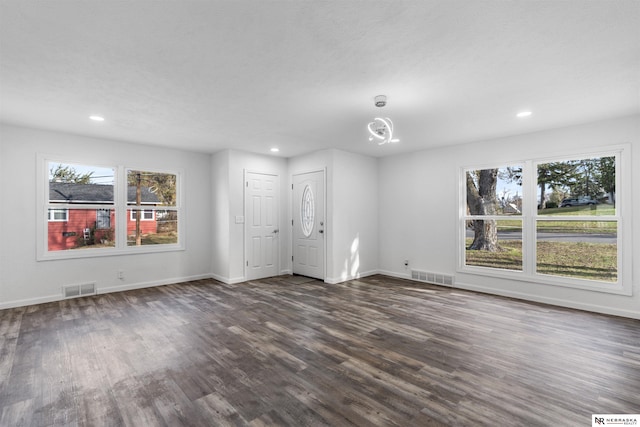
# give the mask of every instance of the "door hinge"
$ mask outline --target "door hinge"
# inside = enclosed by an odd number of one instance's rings
[[[291,223],[292,227],[294,225],[294,221],[292,218]]]
[[[292,183],[291,187],[292,191],[294,189],[294,185]]]
[[[246,187],[248,187],[248,180],[246,183]]]
[[[293,254],[291,258],[291,259],[293,263],[294,258]]]
[[[248,266],[248,261],[246,261],[246,266]]]

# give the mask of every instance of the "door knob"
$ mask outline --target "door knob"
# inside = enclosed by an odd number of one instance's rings
[[[276,229],[275,230],[274,229],[272,233],[276,234],[280,232],[278,231],[280,230]]]
[[[325,233],[324,232],[324,231],[325,230],[321,229],[317,231],[321,234]]]

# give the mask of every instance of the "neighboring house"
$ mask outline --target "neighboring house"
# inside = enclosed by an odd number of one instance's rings
[[[52,251],[70,249],[87,244],[113,241],[115,219],[113,185],[85,184],[54,182],[49,182],[49,200],[51,204],[59,203],[69,205],[105,205],[105,209],[95,208],[81,208],[75,209],[66,207],[58,209],[52,208],[48,210],[48,250]],[[156,211],[149,209],[144,209],[141,214],[140,228],[141,234],[151,234],[157,232]],[[141,187],[141,205],[156,206],[159,202],[157,196],[146,187]],[[135,235],[136,225],[136,211],[129,211],[127,221],[127,236]],[[127,200],[133,204],[136,199],[136,186],[128,186]]]

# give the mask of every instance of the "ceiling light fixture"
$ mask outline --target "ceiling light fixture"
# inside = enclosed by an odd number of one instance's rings
[[[519,118],[527,117],[532,115],[532,112],[530,111],[521,111],[523,112],[519,112],[516,116]]]
[[[376,141],[380,145],[391,143],[399,142],[399,139],[393,137],[393,129],[394,131],[393,123],[390,118],[386,117],[384,118],[380,117],[376,117],[373,121],[369,123],[367,127],[370,134],[369,141]],[[375,106],[381,108],[386,105],[386,95],[379,95],[374,98]]]
[[[93,115],[89,116],[89,118],[94,121],[103,122],[105,120],[104,117],[96,115]]]
[[[270,149],[270,151],[276,153],[274,152],[279,152],[279,148],[275,147],[274,147]]]

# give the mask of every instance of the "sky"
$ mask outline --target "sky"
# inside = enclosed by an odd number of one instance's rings
[[[522,197],[523,193],[523,188],[519,185],[514,182],[508,182],[498,178],[496,189],[496,194],[500,200],[504,195],[505,199],[513,199],[516,195]]]
[[[115,173],[113,168],[108,168],[96,166],[91,166],[68,163],[49,162],[48,166],[49,172],[49,180],[51,180],[51,170],[55,170],[59,165],[68,166],[74,169],[76,173],[83,174],[93,172],[92,178],[90,182],[95,184],[112,185],[114,184],[114,177]]]

